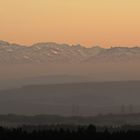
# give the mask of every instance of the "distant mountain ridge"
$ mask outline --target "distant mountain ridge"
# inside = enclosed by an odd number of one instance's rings
[[[103,114],[114,113],[112,114],[125,113],[136,113],[140,112],[140,101],[139,103],[140,95],[140,81],[118,81],[110,82],[87,82],[75,83],[53,84],[35,84],[23,86],[20,88],[15,88],[3,90],[0,90],[0,106],[1,114],[5,114],[10,113],[30,115],[35,114],[53,114],[69,116],[83,116],[96,115],[101,113]],[[125,108],[122,110],[122,106]]]
[[[59,44],[52,42],[42,43],[38,43],[31,46],[25,46],[17,44],[12,44],[8,42],[4,41],[0,41],[0,63],[47,63],[59,63],[57,62],[64,63],[84,63],[103,62],[110,62],[129,61],[139,61],[140,57],[140,47],[135,47],[131,48],[125,47],[120,47],[102,48],[98,46],[93,47],[89,48],[83,47],[85,46],[77,45]]]

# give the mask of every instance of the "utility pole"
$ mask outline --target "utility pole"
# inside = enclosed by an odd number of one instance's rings
[[[78,116],[79,114],[79,105],[72,105],[72,116]]]
[[[134,112],[134,108],[132,104],[131,103],[128,107],[130,115],[131,114],[135,113]]]
[[[125,114],[126,113],[126,109],[125,111],[126,108],[125,105],[121,105],[121,114]]]

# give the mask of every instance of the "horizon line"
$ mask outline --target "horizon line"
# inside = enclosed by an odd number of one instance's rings
[[[90,48],[88,49],[93,48],[97,48],[95,47],[100,48],[106,49],[117,48],[131,48],[129,49],[134,48],[140,48],[140,46],[138,45],[130,46],[130,47],[122,45],[119,45],[115,46],[115,45],[108,47],[103,47],[100,45],[93,45],[89,47],[86,46],[79,43],[75,44],[67,43],[58,43],[54,41],[41,41],[43,42],[39,41],[41,42],[32,43],[31,45],[27,45],[19,43],[11,42],[12,41],[2,40],[0,38],[0,42],[6,43],[10,45],[15,45],[13,44],[25,47],[33,47],[38,44],[47,44],[51,43],[49,44],[63,45],[67,45],[71,47],[75,46],[79,46],[85,48]]]

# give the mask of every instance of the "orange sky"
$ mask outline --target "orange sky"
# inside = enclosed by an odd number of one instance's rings
[[[129,46],[140,45],[140,0],[0,0],[0,39],[16,43],[26,44],[30,44],[38,42],[48,42],[52,41],[60,43],[79,44],[89,46],[96,45],[100,45],[103,47],[108,47],[116,45]]]

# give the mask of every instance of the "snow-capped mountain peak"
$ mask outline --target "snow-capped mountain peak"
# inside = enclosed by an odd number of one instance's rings
[[[12,44],[5,41],[0,41],[0,63],[51,63],[56,63],[60,62],[69,63],[84,63],[103,62],[107,62],[126,61],[135,61],[140,59],[140,48],[138,47],[129,48],[127,47],[112,47],[107,49],[99,47],[100,46],[94,46],[90,48],[87,48],[79,44],[77,45],[59,44],[54,42],[38,43],[35,44],[31,46],[25,46],[16,44]]]

